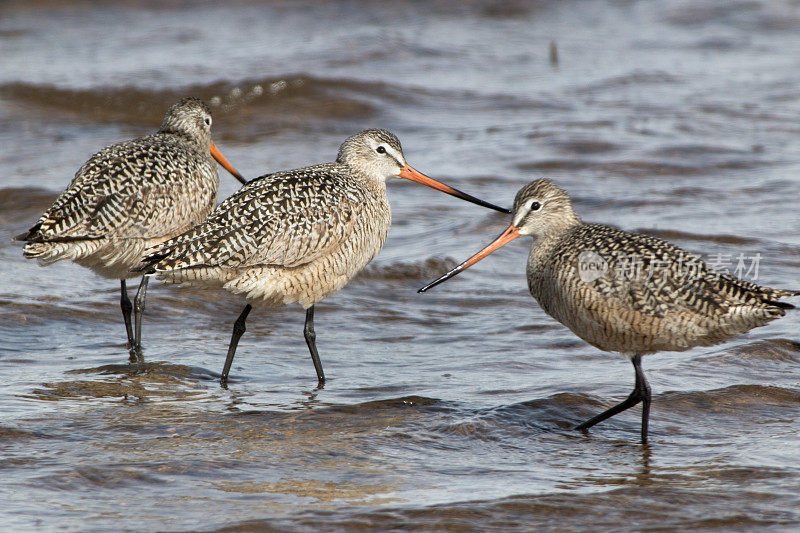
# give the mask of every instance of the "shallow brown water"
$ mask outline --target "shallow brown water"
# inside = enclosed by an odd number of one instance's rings
[[[214,139],[246,177],[333,159],[343,138],[368,126],[396,131],[412,166],[489,201],[509,205],[519,187],[536,177],[548,176],[569,191],[584,218],[664,237],[703,255],[760,256],[759,283],[800,289],[800,33],[800,2],[665,1],[510,2],[253,2],[201,3],[133,1],[109,3],[5,2],[0,17],[0,171],[0,375],[0,530],[324,531],[345,530],[796,530],[800,525],[800,320],[798,312],[718,347],[648,356],[643,363],[654,392],[650,447],[637,445],[639,409],[615,417],[585,435],[568,429],[628,394],[634,377],[626,359],[591,348],[543,313],[527,293],[523,274],[527,243],[513,243],[458,278],[422,296],[415,290],[477,250],[504,229],[508,218],[407,183],[389,183],[394,223],[384,250],[356,280],[317,307],[316,330],[328,384],[319,391],[302,335],[303,312],[295,307],[252,313],[226,390],[217,384],[232,324],[243,303],[226,294],[151,285],[144,329],[147,366],[140,372],[128,367],[116,285],[70,263],[39,269],[9,239],[29,227],[87,157],[106,144],[152,131],[172,102],[189,93],[214,103]],[[234,180],[222,175],[221,198],[236,190]]]

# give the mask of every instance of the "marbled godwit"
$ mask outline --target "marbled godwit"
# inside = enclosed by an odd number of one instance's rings
[[[780,317],[793,305],[776,301],[784,297],[800,295],[800,291],[785,290],[762,287],[727,274],[717,274],[696,256],[660,239],[621,231],[610,226],[583,223],[573,209],[569,196],[547,179],[539,179],[523,188],[516,194],[512,223],[497,239],[472,257],[418,291],[423,292],[459,273],[519,236],[533,236],[534,240],[527,263],[528,288],[544,311],[568,327],[580,338],[602,350],[620,352],[629,356],[635,370],[635,388],[627,399],[577,427],[584,430],[639,403],[643,403],[641,437],[643,444],[647,439],[651,393],[641,366],[641,356],[659,351],[683,351],[693,347],[714,345]]]
[[[511,211],[487,203],[422,175],[406,163],[399,140],[390,132],[383,130],[366,130],[349,138],[341,145],[336,162],[266,175],[253,180],[217,207],[205,221],[187,232],[150,250],[141,271],[156,273],[166,282],[207,287],[222,287],[235,294],[243,295],[248,302],[235,324],[220,382],[226,382],[238,342],[245,330],[245,321],[254,303],[270,306],[298,303],[307,310],[304,333],[320,385],[325,379],[315,342],[313,322],[315,304],[340,289],[375,257],[384,244],[391,221],[390,207],[386,195],[386,180],[397,177],[409,179],[465,200],[506,213]]]
[[[106,147],[83,164],[68,187],[28,232],[14,238],[28,243],[23,248],[25,257],[37,259],[44,266],[66,258],[89,268],[101,276],[121,280],[121,306],[127,334],[131,362],[141,357],[141,317],[144,309],[148,277],[143,277],[134,301],[135,335],[131,325],[132,306],[127,294],[126,278],[137,276],[129,270],[140,263],[145,249],[179,234],[203,220],[215,205],[219,180],[216,166],[212,157],[241,182],[247,182],[222,155],[211,140],[211,112],[204,102],[195,98],[186,98],[170,107],[157,133]]]

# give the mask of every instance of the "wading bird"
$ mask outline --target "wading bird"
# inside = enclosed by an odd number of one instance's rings
[[[386,192],[386,180],[398,177],[409,179],[470,202],[506,213],[511,211],[485,202],[425,176],[407,165],[398,137],[388,131],[375,129],[363,131],[349,138],[341,145],[336,162],[269,174],[253,180],[219,205],[204,222],[183,234],[151,249],[140,271],[157,274],[164,282],[205,287],[220,287],[244,297],[248,302],[235,323],[221,378],[222,384],[226,382],[238,343],[245,330],[245,321],[254,304],[274,306],[298,303],[306,310],[304,333],[320,385],[326,381],[315,343],[314,305],[340,289],[375,257],[383,246],[392,219]]]
[[[129,270],[140,264],[145,249],[182,233],[203,220],[215,206],[219,180],[215,160],[242,183],[247,182],[222,155],[211,140],[211,114],[207,105],[197,98],[185,98],[170,107],[157,133],[106,147],[83,164],[68,187],[29,231],[14,238],[25,242],[24,257],[37,259],[42,266],[67,259],[89,268],[103,277],[121,280],[121,304],[131,362],[141,358],[141,317],[144,309],[148,276],[143,277],[132,306],[127,294],[126,279],[137,275]],[[131,308],[134,312],[135,334],[131,324]]]
[[[660,351],[683,351],[693,347],[715,345],[782,316],[794,306],[776,300],[785,297],[800,295],[800,291],[785,290],[762,287],[727,274],[717,274],[696,256],[660,239],[622,231],[606,225],[584,223],[574,211],[569,196],[549,180],[539,179],[522,188],[516,195],[511,225],[493,242],[473,256],[419,291],[423,292],[468,268],[505,244],[521,236],[532,236],[534,240],[527,263],[527,279],[530,292],[545,312],[569,328],[582,339],[601,350],[619,352],[629,356],[635,371],[635,388],[627,399],[575,428],[584,430],[642,402],[641,441],[647,441],[651,392],[641,366],[641,356]],[[638,261],[639,269],[629,270],[625,262]]]

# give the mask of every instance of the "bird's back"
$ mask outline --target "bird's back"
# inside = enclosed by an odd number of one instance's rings
[[[69,186],[26,234],[18,236],[18,240],[28,241],[24,249],[25,255],[46,264],[65,259],[71,259],[108,277],[117,278],[130,277],[128,270],[139,262],[146,247],[182,232],[202,220],[214,206],[219,179],[215,164],[199,147],[178,135],[160,133],[108,146],[92,156],[78,171]]]
[[[206,286],[220,286],[270,306],[298,302],[307,307],[342,287],[377,254],[385,241],[391,217],[385,190],[372,190],[353,177],[346,166],[334,163],[320,165],[263,176],[252,181],[218,206],[203,223],[151,250],[145,261],[167,282]]]
[[[597,224],[579,224],[558,238],[534,244],[528,263],[529,288],[544,310],[589,343],[605,350],[634,354],[641,354],[664,350],[682,351],[695,346],[706,346],[719,343],[784,315],[790,304],[778,302],[779,298],[796,295],[800,292],[762,287],[727,274],[717,274],[697,256],[658,238],[625,232],[609,226]]]

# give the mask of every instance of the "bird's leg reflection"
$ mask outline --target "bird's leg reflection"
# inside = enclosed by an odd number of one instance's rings
[[[641,461],[640,470],[636,477],[636,485],[649,485],[651,482],[651,456],[652,450],[648,443],[641,444]]]
[[[302,393],[306,398],[297,402],[297,405],[302,407],[306,409],[311,409],[320,404],[320,400],[318,398],[319,392],[324,388],[324,384],[320,383],[317,387],[307,391],[302,391]]]

